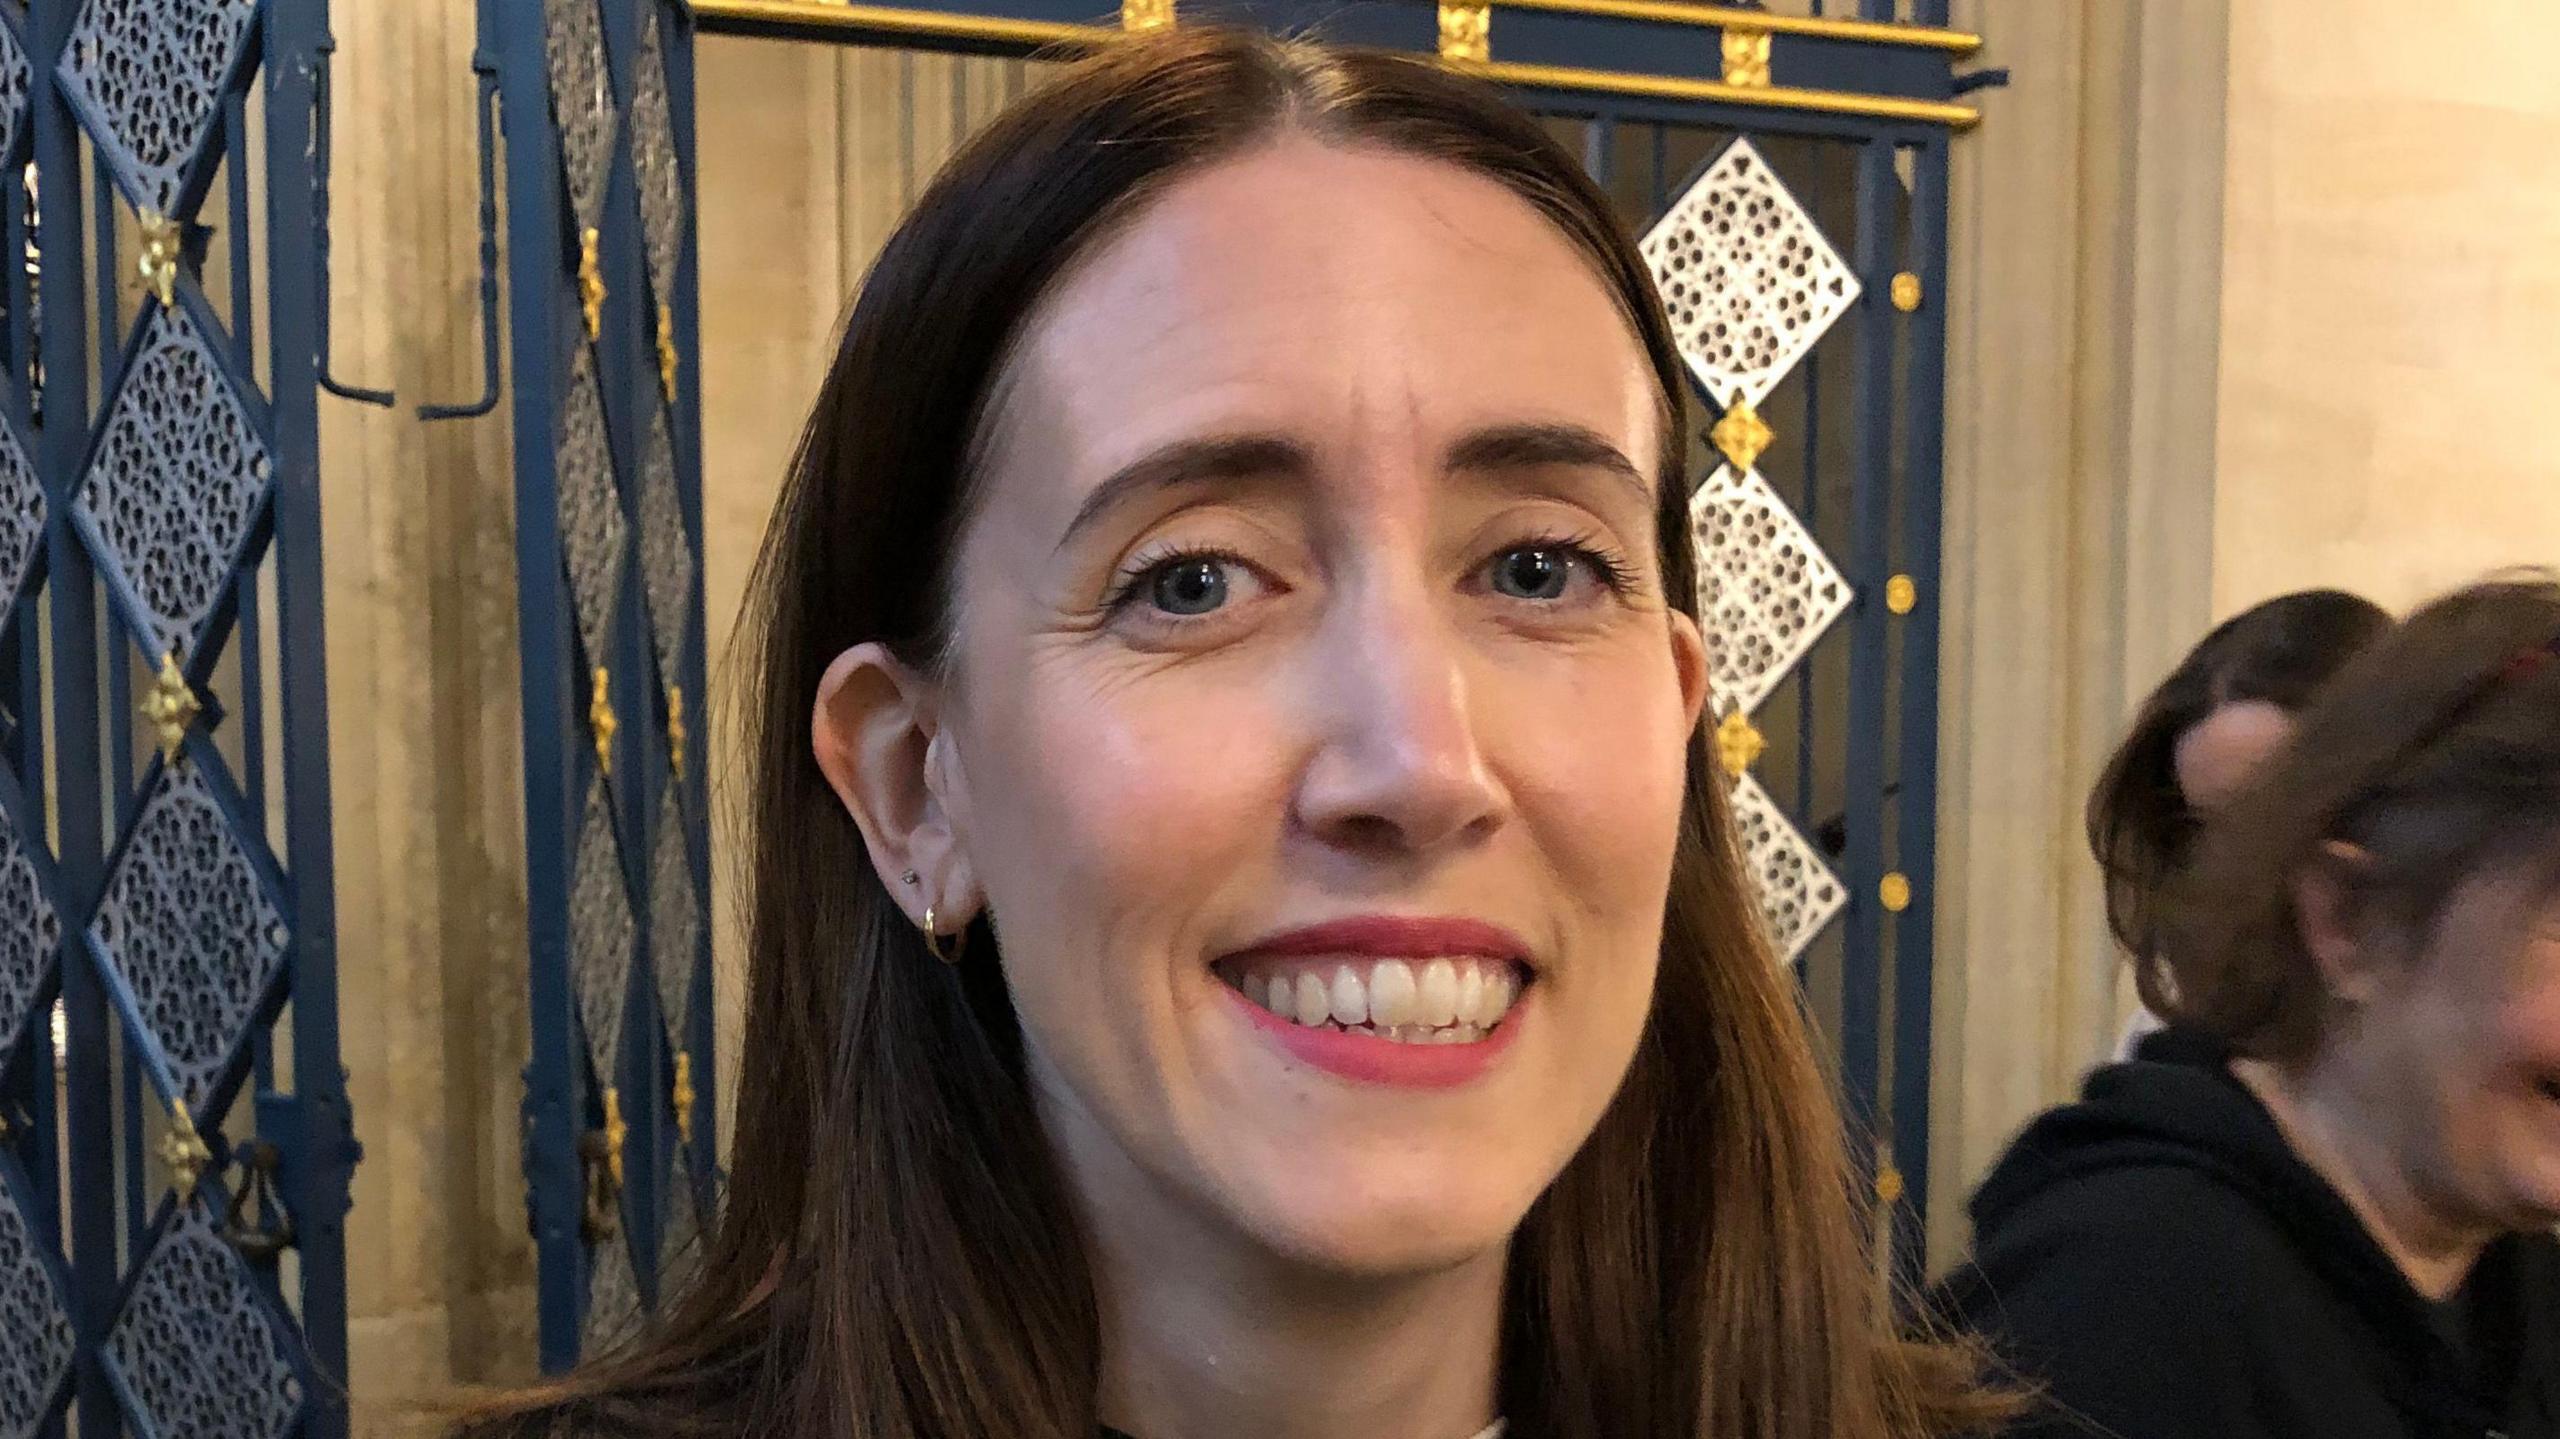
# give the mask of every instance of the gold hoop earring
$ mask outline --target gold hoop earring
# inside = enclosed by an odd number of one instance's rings
[[[929,904],[926,909],[922,930],[926,947],[935,959],[947,965],[958,965],[965,954],[968,937],[966,924],[953,936],[947,950],[938,929],[938,917],[935,907]]]

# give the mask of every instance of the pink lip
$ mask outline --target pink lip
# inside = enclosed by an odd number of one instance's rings
[[[1276,1015],[1222,983],[1226,997],[1255,1029],[1296,1060],[1356,1082],[1408,1088],[1437,1089],[1460,1087],[1484,1075],[1510,1048],[1534,1004],[1535,987],[1524,992],[1499,1025],[1481,1041],[1459,1044],[1412,1044],[1338,1030],[1299,1025]],[[1240,956],[1342,956],[1419,959],[1473,957],[1506,960],[1527,968],[1527,946],[1512,932],[1482,921],[1371,916],[1340,920],[1273,934],[1238,952]]]
[[[1302,1026],[1275,1015],[1227,986],[1219,985],[1228,1000],[1258,1030],[1294,1059],[1356,1082],[1411,1088],[1440,1089],[1464,1085],[1485,1074],[1511,1045],[1534,1002],[1532,994],[1526,992],[1488,1036],[1473,1043],[1411,1044],[1346,1031]]]
[[[1277,956],[1333,955],[1412,958],[1477,957],[1509,960],[1526,966],[1530,950],[1516,934],[1499,926],[1471,919],[1414,918],[1391,916],[1362,916],[1322,923],[1269,935],[1238,952],[1242,955]]]

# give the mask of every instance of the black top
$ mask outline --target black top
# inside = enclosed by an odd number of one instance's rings
[[[2560,1242],[2546,1235],[2510,1236],[2490,1246],[2461,1292],[2440,1306],[2417,1293],[2336,1192],[2292,1152],[2265,1107],[2230,1073],[2221,1053],[2185,1034],[2147,1040],[2135,1061],[2098,1070],[2079,1101],[2036,1119],[1973,1199],[1977,1257],[1940,1286],[1941,1306],[1989,1335],[2005,1360],[2045,1388],[2049,1403],[2011,1434],[2026,1439],[2111,1435],[2151,1439],[2560,1439]]]

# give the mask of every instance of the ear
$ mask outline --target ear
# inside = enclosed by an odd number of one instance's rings
[[[2370,929],[2360,922],[2357,879],[2372,867],[2372,856],[2360,847],[2340,841],[2327,841],[2313,860],[2299,867],[2291,883],[2298,939],[2319,969],[2326,990],[2350,1005],[2363,1005],[2379,997],[2390,976],[2385,958],[2370,941]]]
[[[1701,723],[1709,697],[1708,659],[1700,625],[1694,616],[1675,607],[1669,610],[1670,639],[1677,677],[1689,730],[1695,731]]]
[[[882,645],[866,642],[840,654],[820,679],[812,716],[812,748],[819,767],[860,830],[881,882],[914,922],[921,925],[928,905],[936,911],[937,926],[947,934],[976,913],[982,902],[974,872],[956,836],[948,794],[958,777],[939,727],[940,686],[902,664]]]

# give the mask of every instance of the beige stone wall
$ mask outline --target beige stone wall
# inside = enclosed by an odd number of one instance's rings
[[[322,400],[324,538],[344,1060],[364,1162],[356,1169],[348,1236],[351,1365],[359,1434],[426,1433],[406,1408],[463,1381],[525,1374],[532,1368],[532,1263],[515,1135],[525,1050],[523,840],[512,514],[505,412],[474,422],[422,426],[408,407],[478,393],[476,179],[469,6],[367,2],[336,7],[335,366],[347,380],[398,390],[403,408],[387,411]]]
[[[2234,6],[2217,498],[2213,539],[2215,607],[2223,613],[2305,584],[2341,584],[2401,605],[2509,562],[2560,562],[2560,453],[2549,432],[2560,405],[2560,91],[2547,62],[2560,48],[2560,6],[2481,0],[2428,6],[2422,23],[2390,0],[2250,0]]]
[[[2011,69],[2010,87],[1982,95],[1983,124],[1957,144],[1951,207],[1939,896],[1930,1203],[1932,1259],[1948,1263],[1967,1241],[1962,1199],[2026,1117],[2065,1095],[2111,1041],[2125,1008],[2080,827],[2079,805],[2130,706],[2207,621],[2222,133],[2220,48],[2227,20],[2223,0],[1958,0],[1956,21],[1987,37],[1979,63]]]

